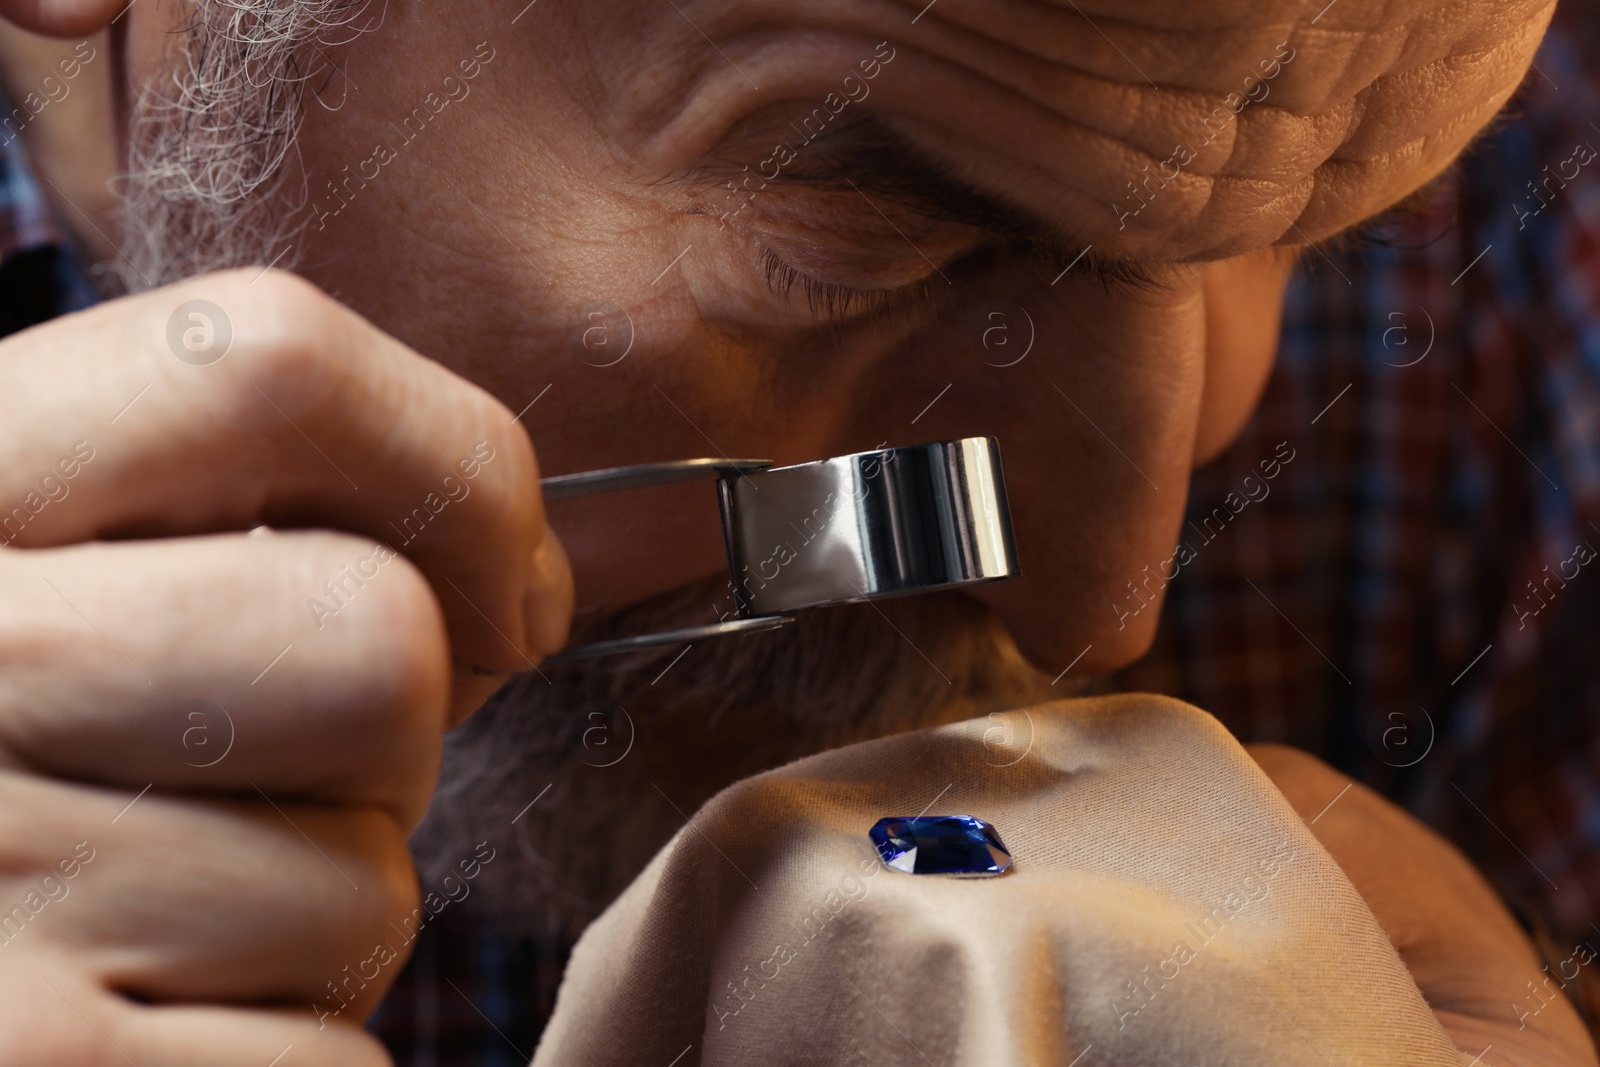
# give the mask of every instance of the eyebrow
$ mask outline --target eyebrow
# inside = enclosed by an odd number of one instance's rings
[[[872,203],[889,202],[934,219],[968,225],[1014,248],[1023,249],[1051,266],[1052,286],[1070,271],[1081,271],[1103,284],[1146,289],[1167,288],[1163,268],[1177,264],[1108,257],[1095,253],[1090,242],[1062,230],[1031,210],[961,179],[943,162],[883,121],[876,113],[866,112],[843,120],[798,145],[788,142],[797,159],[770,179],[758,173],[765,186],[787,186],[860,193]],[[1303,263],[1313,252],[1327,259],[1328,253],[1391,244],[1384,231],[1391,226],[1401,226],[1424,214],[1430,201],[1461,166],[1460,156],[1441,173],[1393,205],[1338,232],[1292,249]],[[756,165],[713,154],[685,173],[661,183],[706,189],[727,184],[758,170]]]
[[[957,177],[950,168],[870,112],[839,123],[800,145],[788,144],[796,158],[773,178],[757,173],[766,186],[786,186],[859,193],[873,203],[889,202],[934,219],[967,225],[1015,247],[1020,247],[1059,267],[1056,281],[1070,269],[1082,269],[1099,280],[1156,289],[1164,285],[1152,264],[1098,256],[1089,242],[1060,231],[1036,213]],[[712,157],[671,183],[705,188],[720,185],[757,168],[721,157]]]

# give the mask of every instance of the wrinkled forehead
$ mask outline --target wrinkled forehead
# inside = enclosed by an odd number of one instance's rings
[[[913,0],[907,3],[825,0],[671,0],[664,4],[571,6],[584,94],[622,151],[654,169],[673,172],[738,146],[755,169],[802,147],[829,115],[871,112],[958,178],[1026,210],[1065,239],[1093,243],[1103,255],[1155,259],[1211,258],[1276,243],[1296,244],[1325,237],[1393,203],[1439,172],[1504,103],[1522,77],[1554,6],[1552,0],[1230,0]]]

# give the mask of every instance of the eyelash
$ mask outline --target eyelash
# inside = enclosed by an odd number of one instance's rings
[[[794,267],[770,248],[762,248],[763,273],[770,291],[787,298],[799,286],[810,310],[835,327],[860,319],[879,324],[919,308],[937,313],[949,283],[942,272],[896,290],[863,289],[822,281]],[[1137,264],[1101,260],[1091,256],[1073,269],[1075,274],[1080,270],[1107,290],[1149,291],[1167,288],[1167,284],[1153,269]],[[1037,270],[1055,273],[1055,257],[1044,249],[1027,247],[1016,249],[1032,259]],[[965,259],[980,253],[976,250],[960,258]]]
[[[775,252],[765,248],[761,251],[763,272],[769,289],[780,296],[789,297],[797,286],[804,295],[809,309],[834,326],[859,319],[881,322],[919,307],[937,310],[940,276],[933,275],[898,289],[863,289],[822,281],[794,267]]]

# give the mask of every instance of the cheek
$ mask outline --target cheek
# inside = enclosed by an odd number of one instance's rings
[[[1296,258],[1291,250],[1270,248],[1207,265],[1203,289],[1205,300],[1205,378],[1193,461],[1198,467],[1219,455],[1244,426],[1258,403],[1274,361],[1278,345],[1284,292]]]
[[[1028,309],[1037,337],[1029,356],[1008,367],[987,365],[976,327],[966,335],[953,328],[885,363],[878,380],[863,391],[857,419],[881,426],[880,438],[924,441],[988,433],[1000,439],[1022,575],[975,589],[970,594],[989,605],[1007,625],[1023,654],[1053,675],[1083,654],[1073,672],[1103,671],[1132,661],[1148,646],[1160,607],[1155,602],[1127,616],[1128,586],[1171,556],[1186,494],[1202,379],[1204,310],[1197,281],[1160,294],[1108,294],[1095,282],[1010,287],[993,302]],[[924,414],[917,413],[949,383],[949,392]]]
[[[855,393],[847,363],[823,355],[731,340],[687,301],[681,288],[651,300],[647,277],[623,315],[612,316],[615,335],[604,348],[583,347],[583,323],[511,347],[542,354],[531,386],[526,366],[514,362],[482,367],[471,375],[500,396],[532,395],[550,382],[550,392],[525,419],[545,472],[551,474],[692,457],[765,458],[782,465],[870,447],[883,439],[854,436],[841,425],[845,408],[838,399]],[[610,611],[706,578],[727,575],[727,560],[714,482],[707,480],[551,502],[550,522],[564,542],[574,571],[580,615]],[[708,599],[701,622],[713,622],[717,608]],[[627,355],[613,362],[613,350],[633,338]]]

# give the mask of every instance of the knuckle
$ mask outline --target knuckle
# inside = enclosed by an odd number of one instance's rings
[[[330,829],[327,851],[340,858],[341,869],[360,887],[358,893],[350,893],[331,871],[318,871],[325,880],[325,904],[308,917],[319,931],[315,936],[333,949],[322,967],[308,970],[308,992],[321,996],[320,970],[359,975],[363,982],[358,989],[347,990],[373,1005],[397,976],[412,943],[404,938],[418,928],[404,920],[414,917],[422,901],[420,886],[405,835],[393,814],[375,806],[343,809],[337,817],[337,829]],[[341,970],[352,956],[362,961],[349,970]],[[369,956],[375,944],[384,946],[388,951]]]
[[[296,421],[313,415],[331,398],[339,398],[347,371],[345,354],[352,316],[335,301],[310,283],[287,272],[271,270],[251,280],[239,271],[208,278],[210,298],[229,319],[232,336],[229,358],[216,364],[220,373],[211,379],[224,391],[224,403],[255,414],[266,396],[284,414]]]
[[[396,915],[409,913],[421,899],[419,884],[414,863],[405,834],[389,812],[377,808],[363,808],[351,812],[346,830],[352,842],[362,849],[366,868],[364,888],[370,883],[374,897],[361,900],[355,907],[355,918],[380,930]]]
[[[450,671],[449,643],[442,614],[432,589],[420,571],[408,560],[398,556],[388,565],[394,568],[393,581],[381,584],[370,609],[375,624],[383,630],[382,648],[375,650],[393,663],[392,682],[405,702],[423,709],[442,707],[447,701]]]
[[[40,981],[34,979],[32,988],[5,988],[13,983],[0,984],[8,1006],[7,1019],[0,1023],[0,1062],[12,1067],[110,1067],[115,1054],[95,1032],[66,1014],[66,1005]],[[99,1025],[104,1029],[108,1023],[104,1012],[91,1007],[91,1012],[99,1017]],[[54,981],[62,982],[59,973]]]
[[[319,621],[343,641],[351,667],[360,666],[364,676],[363,699],[357,712],[382,719],[385,731],[408,725],[425,733],[438,730],[449,698],[451,666],[449,640],[441,608],[429,582],[417,567],[390,547],[379,542],[342,533],[320,532],[298,535],[311,543],[297,568],[313,588],[319,587],[335,610]]]
[[[496,432],[486,438],[485,443],[493,450],[494,464],[484,469],[493,476],[482,480],[485,496],[483,503],[485,512],[510,528],[526,530],[534,527],[543,517],[542,497],[538,489],[539,472],[531,441],[519,424],[501,432]],[[484,424],[494,426],[498,420],[493,418],[495,411],[486,404],[481,417]]]
[[[326,325],[330,316],[344,314],[337,303],[314,285],[293,273],[277,270],[270,270],[247,282],[240,271],[220,276],[221,293],[224,297],[235,301],[245,319],[244,342],[254,344],[266,343],[278,347],[312,347],[325,333],[317,328]]]

